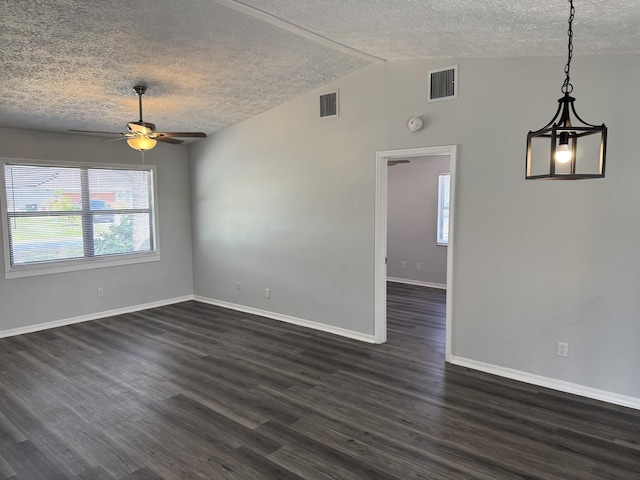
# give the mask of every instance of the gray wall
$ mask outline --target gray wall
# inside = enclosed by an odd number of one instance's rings
[[[570,182],[524,181],[526,132],[544,126],[554,114],[563,78],[563,58],[481,59],[459,59],[459,99],[431,104],[423,103],[426,70],[454,62],[401,62],[390,65],[388,73],[388,148],[413,147],[427,145],[458,144],[454,279],[453,355],[629,396],[640,397],[640,379],[638,375],[640,326],[640,251],[636,246],[640,230],[637,207],[640,202],[640,192],[635,185],[640,168],[637,145],[637,130],[640,123],[640,93],[632,86],[640,80],[640,56],[584,57],[576,56],[571,68],[578,114],[592,123],[606,123],[609,128],[608,161],[606,179]],[[410,135],[399,120],[411,113],[425,113],[427,127],[417,135]],[[557,341],[569,342],[569,359],[556,356]],[[422,111],[414,107],[421,102]]]
[[[437,245],[438,184],[440,174],[449,173],[449,157],[445,156],[413,157],[408,164],[398,164],[388,167],[387,250],[388,263],[386,276],[414,282],[445,286],[447,274],[447,247]],[[404,260],[406,268],[401,268]],[[420,270],[416,269],[419,262]]]
[[[606,122],[610,129],[607,179],[572,182],[528,182],[523,179],[526,133],[547,123],[555,111],[563,77],[563,58],[480,59],[392,62],[336,82],[341,91],[342,114],[339,122],[316,119],[317,94],[308,95],[229,129],[193,147],[194,283],[197,294],[369,333],[373,330],[373,244],[375,150],[458,144],[458,164],[452,344],[452,355],[640,398],[640,381],[638,377],[640,325],[640,251],[636,246],[640,230],[636,207],[640,202],[640,191],[635,185],[640,168],[637,152],[640,94],[634,87],[640,79],[640,56],[580,57],[578,51],[571,68],[578,111],[589,122]],[[426,100],[427,70],[459,63],[459,99],[428,104]],[[415,135],[406,129],[406,120],[415,114],[425,117],[426,128]],[[558,340],[570,343],[569,359],[556,356]],[[272,300],[262,299],[262,288],[272,286]],[[236,281],[242,282],[242,292],[235,292]]]
[[[192,268],[188,162],[188,147],[161,145],[146,154],[146,163],[157,166],[159,233],[161,260],[156,262],[12,279],[8,280],[0,273],[0,331],[56,321],[190,295],[192,291]],[[140,164],[141,154],[129,148],[122,142],[104,142],[101,138],[0,128],[0,156],[13,158],[113,163]],[[98,287],[104,288],[104,298],[97,298]],[[0,248],[3,241],[0,234]]]
[[[587,120],[610,127],[606,179],[574,182],[528,182],[524,180],[525,133],[546,123],[555,110],[563,76],[563,58],[489,59],[459,59],[459,99],[426,104],[427,69],[451,65],[454,61],[418,61],[396,62],[367,69],[190,146],[194,260],[192,289],[188,190],[187,149],[162,145],[146,157],[158,166],[162,262],[11,280],[0,279],[1,330],[181,296],[191,293],[370,334],[373,330],[373,298],[375,154],[376,150],[458,144],[452,354],[456,356],[639,398],[640,278],[639,224],[636,206],[640,203],[637,133],[639,119],[640,56],[576,57],[571,67],[578,112]],[[0,129],[0,156],[139,163],[137,152],[88,137]],[[338,119],[317,119],[318,93],[340,87],[341,115]],[[426,128],[415,135],[406,129],[406,120],[414,114],[425,117]],[[558,340],[570,343],[569,359],[556,356]],[[96,299],[96,287],[105,288],[105,298]],[[264,299],[263,288],[271,287],[272,299]]]
[[[373,247],[374,213],[372,209],[375,181],[375,152],[384,146],[384,68],[365,70],[226,130],[192,146],[192,178],[194,245],[194,290],[196,295],[313,321],[369,335],[373,334]],[[340,88],[340,117],[319,119],[319,95],[335,87]],[[264,299],[264,288],[271,288],[271,299]]]

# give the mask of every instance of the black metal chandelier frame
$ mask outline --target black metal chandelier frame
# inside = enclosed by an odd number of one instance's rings
[[[576,112],[574,103],[576,99],[570,95],[573,89],[570,78],[570,68],[573,55],[573,22],[575,14],[573,0],[569,0],[570,8],[568,35],[568,59],[565,68],[565,79],[561,89],[564,95],[558,100],[559,106],[552,120],[541,129],[534,131],[529,131],[527,138],[526,179],[573,180],[595,178],[603,178],[605,174],[607,128],[604,124],[600,125],[591,124],[583,120]],[[580,138],[594,135],[600,135],[599,165],[594,173],[586,173],[578,170],[577,145]],[[550,139],[550,156],[548,172],[541,174],[532,174],[532,141],[539,138]],[[556,152],[561,144],[571,152],[569,169],[559,171],[556,167]],[[571,120],[571,113],[575,118],[579,123]]]

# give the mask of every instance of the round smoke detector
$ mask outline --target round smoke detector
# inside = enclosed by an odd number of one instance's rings
[[[408,120],[407,127],[411,132],[415,132],[420,131],[423,127],[423,122],[421,118],[416,116],[415,116],[413,117],[412,117]]]

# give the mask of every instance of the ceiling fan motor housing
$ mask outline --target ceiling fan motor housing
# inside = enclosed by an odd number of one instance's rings
[[[135,122],[129,122],[127,125],[127,129],[131,132],[145,135],[149,134],[154,133],[156,128],[155,124],[148,122],[144,122],[139,121]]]

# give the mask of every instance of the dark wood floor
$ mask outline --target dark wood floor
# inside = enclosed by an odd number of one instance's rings
[[[167,479],[315,479],[640,479],[640,412],[514,382],[444,364],[444,293],[435,289],[389,284],[389,342],[375,346],[195,302],[191,302],[0,340],[0,479],[150,480]]]

